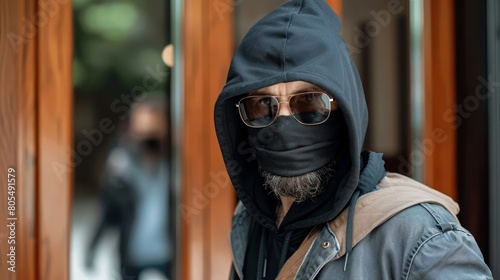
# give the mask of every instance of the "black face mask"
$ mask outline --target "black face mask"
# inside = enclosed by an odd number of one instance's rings
[[[249,138],[249,142],[256,152],[256,157],[260,167],[264,170],[276,175],[289,177],[302,175],[316,170],[331,162],[339,154],[339,149],[344,142],[343,139],[348,139],[347,129],[343,115],[340,110],[332,111],[327,121],[319,125],[303,125],[299,123],[291,116],[281,116],[276,119],[274,123],[267,127],[263,128],[248,128]]]
[[[142,151],[147,152],[155,153],[159,152],[160,148],[160,140],[153,138],[147,138],[149,139],[142,140],[139,144],[140,147]]]

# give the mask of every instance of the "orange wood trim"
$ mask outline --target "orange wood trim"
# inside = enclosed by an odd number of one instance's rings
[[[235,193],[231,184],[224,164],[215,132],[213,117],[214,113],[213,111],[216,100],[225,83],[228,70],[233,53],[234,38],[233,37],[233,16],[232,11],[222,19],[215,9],[209,9],[209,22],[211,22],[210,33],[208,40],[209,53],[208,54],[209,61],[208,65],[210,69],[208,70],[209,80],[208,86],[210,93],[208,98],[209,110],[206,123],[210,129],[209,139],[211,148],[209,150],[210,168],[207,188],[207,192],[215,192],[210,204],[209,232],[210,238],[210,273],[211,279],[228,279],[231,262],[230,245],[229,247],[228,236],[231,226],[231,218],[234,211],[236,199]],[[211,5],[215,4],[218,0],[211,0]]]
[[[228,179],[214,131],[213,118],[214,103],[224,84],[233,49],[232,19],[233,1],[219,0],[204,1],[186,0],[184,4],[183,33],[184,101],[184,126],[182,160],[183,160],[181,216],[182,220],[182,279],[227,279],[231,262],[227,238],[230,228],[230,223],[235,204],[235,197]]]
[[[17,61],[18,68],[17,87],[17,128],[18,132],[17,149],[17,166],[20,171],[20,175],[18,183],[20,187],[18,194],[19,210],[19,229],[18,236],[20,241],[18,249],[19,255],[19,261],[18,265],[23,268],[17,272],[18,279],[35,280],[38,273],[36,239],[36,213],[35,209],[36,193],[36,112],[35,106],[36,75],[35,62],[36,56],[35,49],[37,40],[33,39],[19,46]],[[34,15],[36,11],[35,6],[28,1],[18,1],[20,18],[29,18],[29,15]]]
[[[16,81],[20,72],[17,66],[17,57],[16,48],[10,43],[8,35],[18,34],[20,21],[18,16],[19,8],[19,4],[14,0],[0,2],[0,112],[0,219],[2,226],[0,226],[0,279],[17,279],[16,275],[19,270],[19,266],[22,265],[19,255],[20,251],[18,246],[21,241],[18,235],[20,233],[18,228],[19,222],[15,220],[16,240],[16,244],[9,244],[10,230],[7,226],[8,210],[8,179],[15,179],[15,200],[19,197],[19,183],[20,171],[18,167],[16,159],[17,135],[17,122],[16,117],[17,113],[16,102],[16,97],[17,87]],[[10,246],[15,246],[15,274],[7,269],[11,266],[6,262],[11,258],[6,255],[11,253]],[[11,177],[8,176],[8,168],[15,168],[15,172],[11,172]],[[16,215],[19,219],[19,211],[16,211]],[[20,207],[18,200],[15,206]]]
[[[204,171],[208,169],[207,164],[205,144],[200,143],[208,133],[203,124],[206,117],[203,113],[205,96],[208,92],[204,88],[206,81],[203,64],[206,58],[202,50],[206,49],[204,38],[204,1],[184,1],[183,40],[184,92],[184,127],[182,159],[183,163],[182,170],[182,200],[181,205],[182,223],[181,227],[182,245],[182,279],[202,279],[207,273],[207,252],[205,236],[206,212],[206,206],[208,202],[204,199],[202,187],[206,177]]]
[[[0,85],[1,89],[0,102],[0,155],[0,174],[1,182],[7,182],[7,168],[11,167],[16,170],[15,175],[16,226],[15,243],[8,244],[9,233],[6,226],[0,229],[0,279],[23,279],[30,280],[35,279],[37,270],[36,258],[35,197],[35,181],[36,173],[34,160],[36,143],[35,132],[35,105],[34,101],[35,91],[35,48],[36,40],[30,38],[22,21],[35,13],[35,6],[27,1],[2,1],[0,9],[0,33],[6,35],[1,37],[0,50]],[[0,194],[0,217],[1,221],[7,221],[7,185]],[[15,245],[15,273],[8,272],[7,254],[9,254],[11,245]]]
[[[70,1],[66,0],[48,1],[54,6],[52,12],[41,1],[37,1],[37,14],[45,14],[48,19],[38,30],[37,39],[37,98],[36,102],[38,143],[37,150],[37,182],[38,186],[36,200],[38,235],[38,252],[39,274],[37,278],[42,280],[61,279],[69,279],[69,258],[71,202],[73,183],[73,171],[70,154],[68,152],[73,145],[73,119],[72,62],[73,52],[72,7]]]
[[[72,168],[67,167],[68,172],[57,177],[52,166],[54,162],[69,164],[69,156],[64,148],[72,146],[72,95],[71,74],[72,52],[72,19],[71,6],[67,0],[47,1],[19,1],[9,0],[0,2],[0,27],[2,36],[0,46],[0,136],[0,177],[2,182],[7,182],[7,167],[15,168],[16,172],[16,260],[16,272],[12,273],[8,271],[6,242],[7,227],[0,228],[0,279],[69,279],[69,270],[70,195],[72,187]],[[6,187],[0,194],[0,220],[7,221],[7,197]]]
[[[421,150],[425,156],[424,175],[424,182],[457,200],[456,167],[456,130],[453,123],[445,115],[454,110],[455,101],[455,61],[454,10],[454,0],[444,0],[436,1],[426,0],[424,6],[424,62],[425,98],[424,135]]]
[[[327,0],[326,2],[330,5],[337,15],[342,19],[342,0]]]

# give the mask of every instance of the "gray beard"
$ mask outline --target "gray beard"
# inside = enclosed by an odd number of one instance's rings
[[[286,177],[273,174],[261,169],[260,172],[264,180],[264,187],[270,190],[277,198],[284,197],[288,197],[295,198],[295,202],[302,202],[308,199],[313,199],[321,193],[324,189],[324,187],[328,181],[335,173],[336,162],[334,161],[329,164],[315,171],[298,176]]]

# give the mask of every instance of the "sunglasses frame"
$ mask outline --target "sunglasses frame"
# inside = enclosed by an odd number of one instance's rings
[[[288,95],[287,101],[280,102],[277,96],[271,95],[258,95],[246,96],[240,99],[235,105],[238,109],[240,117],[244,124],[251,128],[263,128],[268,126],[274,123],[274,121],[278,118],[281,104],[283,103],[287,103],[294,119],[301,124],[310,126],[315,125],[319,125],[327,121],[330,115],[331,111],[331,102],[337,100],[329,94],[325,92],[300,92],[292,95]],[[310,123],[304,123],[297,119],[290,106],[290,99],[296,96],[306,94],[312,94],[312,93],[316,94],[317,93],[323,94],[327,96],[330,102],[330,107],[328,110],[328,115],[323,121],[316,123],[308,124]],[[278,105],[277,113],[269,124],[260,126],[256,126],[248,124],[245,120],[242,114],[240,107],[241,102],[246,99],[252,98],[253,97],[268,97],[273,98],[277,101]]]

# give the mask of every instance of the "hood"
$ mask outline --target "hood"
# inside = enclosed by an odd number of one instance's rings
[[[251,28],[237,49],[231,63],[226,84],[216,102],[214,114],[216,132],[225,164],[232,183],[239,198],[254,218],[262,225],[271,230],[276,230],[274,216],[278,200],[264,189],[252,148],[249,144],[246,126],[242,122],[235,104],[245,94],[257,89],[279,83],[298,81],[305,81],[316,85],[334,96],[342,111],[347,126],[349,147],[344,154],[344,172],[341,178],[333,178],[328,184],[335,184],[335,188],[320,196],[317,201],[306,201],[299,203],[302,209],[309,209],[308,212],[284,220],[281,225],[286,229],[302,228],[331,220],[345,208],[358,185],[361,168],[360,155],[368,122],[368,114],[362,87],[358,73],[340,33],[341,24],[339,18],[324,0],[296,0],[285,3],[263,18]],[[295,203],[286,216],[294,215]]]

